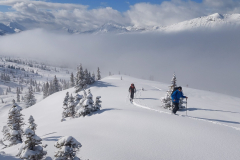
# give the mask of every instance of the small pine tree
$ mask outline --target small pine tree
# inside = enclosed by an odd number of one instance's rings
[[[70,92],[67,92],[63,102],[63,106],[67,106],[68,105],[69,93]]]
[[[55,74],[53,81],[53,93],[59,92],[60,91],[60,87],[59,82]]]
[[[61,138],[57,141],[59,142],[56,142],[54,146],[58,149],[59,149],[54,156],[56,157],[55,160],[80,160],[77,156],[76,158],[76,154],[82,146],[81,143],[79,143],[76,139],[71,136],[66,136]]]
[[[78,94],[76,94],[76,97],[75,95],[74,100],[75,106],[79,103],[83,96]]]
[[[48,89],[49,85],[48,82],[45,84],[43,84],[43,98],[46,98],[48,95]]]
[[[173,105],[172,102],[171,95],[174,89],[177,85],[176,83],[177,79],[176,81],[176,76],[174,72],[173,77],[171,81],[171,86],[169,86],[169,90],[168,90],[166,95],[164,96],[166,97],[162,97],[161,100],[161,101],[163,104],[162,106],[165,108],[172,109]]]
[[[19,112],[21,112],[22,108],[15,103],[15,100],[13,100],[13,105],[12,107],[9,111],[8,115],[8,119],[7,126],[4,126],[2,131],[3,133],[3,141],[8,141],[10,142],[9,146],[15,145],[15,144],[23,142],[22,141],[22,136],[21,138],[22,130],[22,126],[24,125],[23,120],[23,115]]]
[[[101,73],[99,68],[98,66],[97,75],[97,80],[101,80]]]
[[[29,125],[28,128],[29,128],[33,131],[35,132],[37,125],[33,122],[35,121],[32,115],[31,114],[28,120]]]
[[[77,117],[81,116],[85,116],[89,114],[93,111],[94,111],[94,105],[93,107],[94,101],[93,102],[92,98],[93,97],[90,90],[89,88],[88,93],[87,95],[84,95],[84,97],[79,103],[81,106],[79,110],[77,111],[76,115]]]
[[[86,85],[89,84],[90,84],[90,79],[89,74],[87,69],[85,69],[84,74],[84,78]]]
[[[74,87],[75,84],[74,77],[73,73],[71,73],[70,80],[70,86],[73,87]]]
[[[94,107],[94,111],[100,110],[102,101],[100,100],[101,96],[97,96],[95,102]]]
[[[96,79],[95,76],[94,72],[93,71],[91,78],[91,83],[94,83]]]
[[[81,64],[79,68],[78,66],[78,70],[76,76],[77,76],[76,79],[75,84],[76,82],[75,87],[75,93],[77,93],[81,91],[81,90],[85,88],[86,84],[86,83],[83,70],[82,67],[82,66]]]
[[[66,118],[67,116],[68,118],[68,104],[69,96],[69,92],[67,92],[63,102],[63,110],[64,108],[62,115],[62,119]]]
[[[48,94],[48,96],[53,94],[54,93],[54,89],[53,82],[51,80],[49,83]]]
[[[25,136],[26,137],[24,143],[20,146],[19,151],[17,155],[18,156],[22,159],[27,160],[40,160],[44,159],[44,158],[47,153],[48,152],[44,151],[42,146],[39,145],[42,144],[42,139],[36,135],[34,131],[29,128],[26,128],[23,133]]]
[[[17,102],[20,102],[20,90],[17,86],[17,92],[16,90],[17,96]]]
[[[176,86],[177,88],[177,82],[176,84],[177,81],[175,73],[174,72],[173,77],[171,81],[172,86],[171,84],[171,86],[173,90]]]
[[[68,117],[74,117],[75,113],[75,106],[74,99],[72,95],[72,93],[70,97],[69,96],[68,105]]]
[[[27,108],[35,104],[36,102],[36,101],[32,88],[32,87],[31,85],[28,89],[28,91],[25,96],[24,101],[26,105]]]

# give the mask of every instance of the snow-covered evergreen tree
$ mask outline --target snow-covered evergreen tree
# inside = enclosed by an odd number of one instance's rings
[[[63,102],[63,109],[64,109],[62,114],[62,118],[66,118],[68,115],[68,104],[69,96],[69,92],[67,92]]]
[[[54,89],[55,89],[52,81],[50,81],[49,84],[48,92],[48,96],[53,94],[54,93]]]
[[[97,75],[97,80],[101,80],[101,73],[99,68],[98,66]]]
[[[91,78],[91,84],[94,83],[96,79],[95,76],[94,72],[93,71]]]
[[[82,146],[81,143],[79,143],[76,139],[71,136],[66,136],[61,138],[57,141],[59,142],[56,142],[54,146],[58,149],[58,150],[55,155],[55,160],[80,160],[77,156],[76,158],[76,154]]]
[[[70,92],[67,92],[63,102],[63,106],[67,106],[68,105],[69,93]]]
[[[31,85],[28,89],[28,91],[25,96],[24,98],[24,102],[25,102],[27,108],[35,104],[36,102],[36,101],[32,88],[32,87]]]
[[[84,74],[84,78],[86,85],[89,84],[90,84],[90,79],[89,74],[87,69],[85,69]]]
[[[76,74],[75,89],[75,93],[77,93],[81,91],[83,89],[84,89],[86,84],[84,74],[82,67],[82,66],[81,64],[78,68],[77,74]]]
[[[31,114],[28,120],[29,125],[28,128],[29,128],[33,131],[35,132],[37,125],[33,122],[35,121],[32,115]]]
[[[48,96],[48,92],[49,86],[48,82],[45,84],[43,84],[43,98],[46,98]]]
[[[55,74],[53,81],[53,93],[59,92],[61,87],[60,88],[59,82]]]
[[[72,93],[68,100],[68,117],[74,117],[75,113],[75,106],[74,99],[72,95]]]
[[[101,96],[97,96],[95,102],[93,109],[94,107],[94,111],[100,110],[102,101],[100,100]]]
[[[45,84],[44,82],[42,88],[43,95],[43,99],[47,97],[47,95],[48,94],[44,93],[46,85]]]
[[[2,131],[3,133],[3,141],[9,141],[9,145],[7,146],[11,146],[22,142],[22,135],[21,137],[22,131],[22,126],[24,125],[23,120],[23,115],[21,113],[22,108],[15,103],[15,100],[13,100],[13,105],[11,109],[9,110],[8,117],[7,126],[4,126]]]
[[[94,101],[93,102],[92,98],[93,97],[90,90],[89,88],[88,93],[86,97],[84,95],[84,98],[79,102],[80,108],[77,112],[76,115],[77,117],[82,116],[84,116],[90,114],[93,110],[94,112],[94,105],[93,107]]]
[[[161,99],[161,101],[163,104],[162,106],[165,108],[172,109],[173,105],[172,102],[171,95],[175,87],[177,87],[176,81],[177,81],[175,73],[174,72],[173,77],[171,81],[171,86],[169,86],[169,89],[166,94],[164,98],[163,96]]]
[[[177,82],[176,84],[177,81],[175,73],[174,72],[173,77],[171,81],[172,86],[171,84],[171,86],[173,90],[176,86],[177,88]]]
[[[70,78],[70,86],[73,87],[75,86],[74,76],[72,72]]]
[[[20,102],[20,88],[17,87],[16,94],[17,92],[17,102]]]
[[[17,155],[18,156],[22,159],[27,160],[40,160],[44,159],[44,158],[47,153],[48,152],[44,151],[42,146],[39,145],[42,144],[42,139],[36,135],[34,131],[29,128],[26,128],[23,133],[25,136],[26,137],[23,144],[20,146],[19,151]]]
[[[76,94],[74,98],[74,102],[76,106],[78,103],[79,103],[83,96],[78,94]]]

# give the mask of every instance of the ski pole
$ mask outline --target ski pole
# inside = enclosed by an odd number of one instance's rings
[[[187,98],[186,100],[186,117],[187,115]]]

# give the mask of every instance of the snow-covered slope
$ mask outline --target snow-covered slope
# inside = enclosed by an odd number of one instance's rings
[[[226,26],[229,27],[236,27],[234,26],[240,27],[240,14],[226,14],[222,15],[218,13],[213,14],[208,16],[201,17],[187,21],[186,21],[168,26],[159,28],[156,30],[163,31],[171,32],[174,31],[178,31],[194,29],[199,28],[206,29],[210,29],[210,28],[214,29],[214,28]]]
[[[8,34],[15,33],[14,29],[13,29],[8,26],[7,26],[2,23],[0,23],[0,35]]]
[[[15,22],[11,22],[6,25],[9,26],[12,30],[13,28],[15,32],[20,32],[25,30],[27,29],[23,26]]]
[[[98,28],[94,30],[84,31],[86,32],[80,32],[76,30],[64,29],[67,31],[72,34],[94,34],[115,33],[124,33],[143,32],[162,31],[171,32],[188,30],[200,28],[201,29],[216,29],[216,28],[225,26],[230,27],[240,27],[240,14],[226,14],[222,15],[218,13],[216,13],[211,15],[197,18],[190,20],[171,25],[167,26],[151,26],[143,28],[141,26],[141,28],[134,26],[124,26],[120,24],[114,23],[116,22],[109,22]]]
[[[118,75],[105,78],[91,86],[91,90],[93,97],[102,96],[102,109],[90,116],[72,119],[61,122],[62,110],[62,103],[67,91],[74,95],[74,88],[53,94],[30,108],[21,111],[25,116],[25,121],[32,114],[38,127],[37,128],[36,134],[42,138],[44,144],[48,144],[47,150],[49,156],[53,158],[55,149],[53,145],[60,137],[70,135],[77,139],[82,145],[82,148],[78,155],[81,159],[100,160],[121,160],[125,159],[134,160],[158,160],[156,159],[179,160],[216,160],[235,160],[239,158],[240,154],[239,150],[240,132],[240,99],[220,94],[187,88],[183,88],[185,95],[189,96],[187,114],[185,109],[180,110],[177,115],[171,115],[169,110],[165,110],[161,106],[160,98],[165,95],[168,85],[157,82],[142,80],[122,75],[123,79]],[[10,155],[16,155],[18,145],[0,151],[0,158],[11,159]],[[128,87],[133,82],[137,88],[136,97],[133,104],[130,103],[128,97]],[[6,124],[6,112],[0,112],[0,128]],[[139,89],[143,87],[145,91]]]
[[[106,23],[100,27],[96,29],[90,30],[89,30],[82,32],[80,31],[67,28],[63,28],[63,30],[64,30],[71,34],[100,34],[115,33],[113,34],[123,33],[138,32],[145,31],[145,28],[141,28],[130,26],[124,26],[115,22],[109,21],[111,22]]]
[[[2,35],[16,33],[26,30],[24,29],[26,28],[21,25],[15,22],[10,22],[6,25],[2,23],[0,23],[0,35]]]

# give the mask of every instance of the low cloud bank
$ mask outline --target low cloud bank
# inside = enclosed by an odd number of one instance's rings
[[[109,71],[116,74],[120,71],[129,75],[147,79],[151,76],[154,76],[154,80],[169,83],[172,77],[173,72],[176,72],[178,85],[184,86],[189,85],[189,87],[213,91],[240,97],[240,87],[239,82],[240,76],[239,71],[240,65],[239,61],[240,57],[240,47],[239,43],[240,39],[240,29],[222,29],[215,31],[205,31],[197,30],[175,33],[158,33],[160,32],[116,35],[67,35],[49,32],[41,29],[28,31],[13,35],[4,36],[0,37],[0,54],[17,56],[22,57],[30,57],[48,61],[52,63],[74,67],[80,63],[94,71],[99,66],[102,70],[104,75],[107,75]]]

